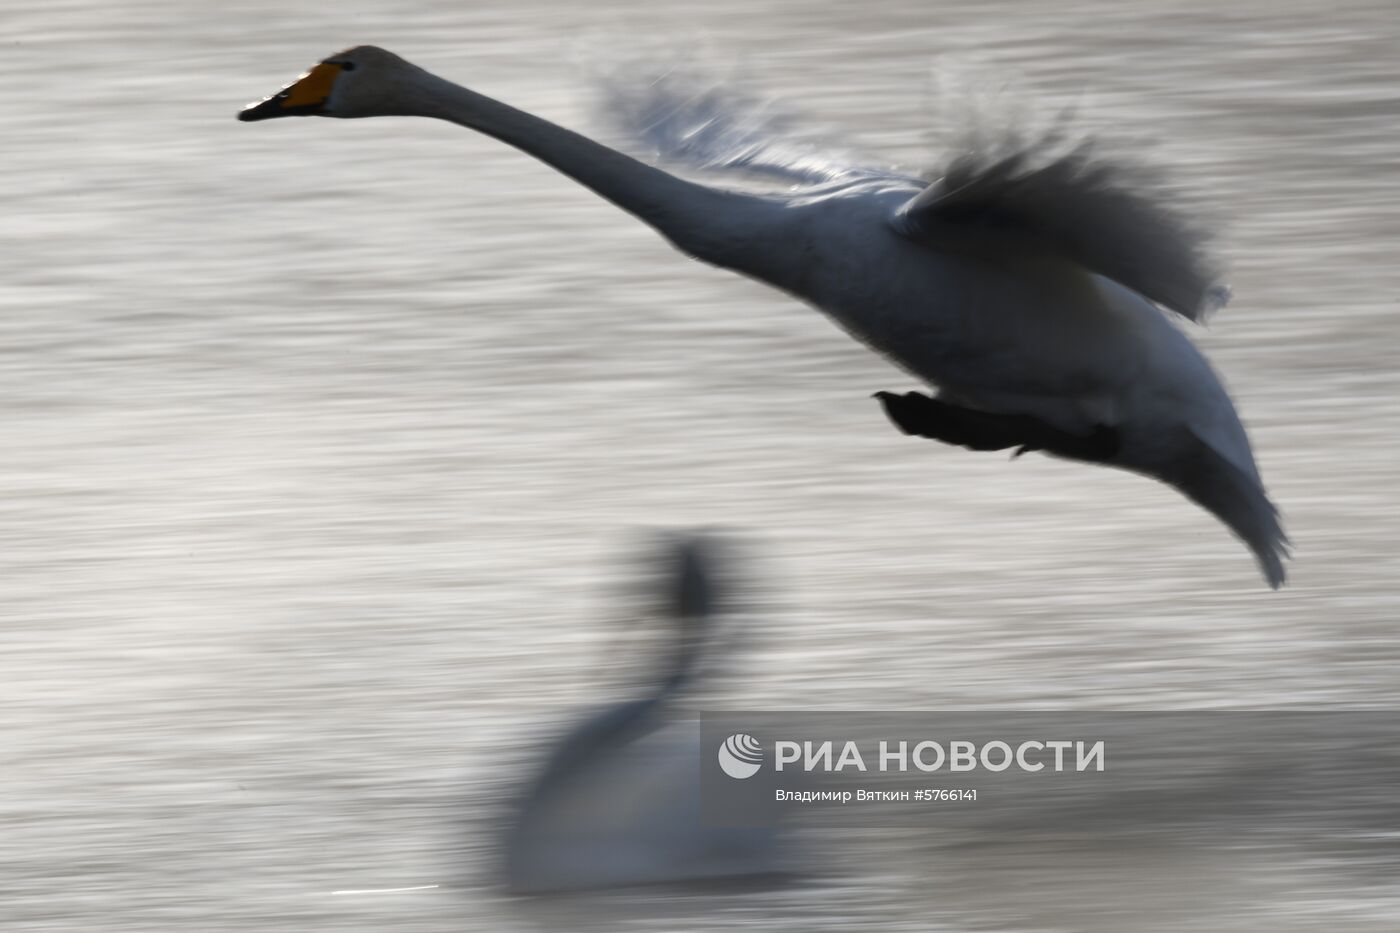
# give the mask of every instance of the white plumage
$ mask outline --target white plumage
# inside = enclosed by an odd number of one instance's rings
[[[593,711],[556,743],[536,776],[526,786],[506,834],[503,854],[505,882],[516,893],[537,893],[640,885],[775,879],[790,872],[791,852],[778,827],[724,826],[702,813],[701,762],[715,762],[716,748],[702,748],[700,722],[677,718],[677,701],[693,691],[717,645],[715,629],[724,616],[728,599],[715,575],[714,541],[687,537],[668,544],[662,555],[669,578],[662,581],[662,621],[672,628],[662,679],[656,687],[638,698]]]

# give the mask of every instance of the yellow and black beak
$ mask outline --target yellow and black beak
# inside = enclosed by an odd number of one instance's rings
[[[240,121],[254,121],[285,116],[313,115],[321,112],[330,95],[336,79],[345,67],[343,63],[322,62],[279,92],[257,103],[248,106],[237,114]]]

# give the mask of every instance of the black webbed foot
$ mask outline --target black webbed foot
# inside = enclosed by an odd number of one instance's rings
[[[1108,426],[1098,426],[1091,435],[1081,436],[1062,431],[1030,416],[989,413],[961,407],[915,392],[900,394],[879,391],[874,396],[880,400],[889,419],[903,433],[932,439],[974,450],[998,450],[1017,448],[1013,458],[1031,450],[1042,450],[1049,454],[1089,461],[1106,461],[1117,453],[1119,441],[1117,432]]]

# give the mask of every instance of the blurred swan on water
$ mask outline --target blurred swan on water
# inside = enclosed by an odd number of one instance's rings
[[[1270,586],[1282,585],[1288,541],[1261,481],[1244,428],[1219,378],[1191,340],[1169,320],[1169,312],[1199,322],[1222,296],[1198,231],[1136,184],[1131,169],[1049,137],[1026,141],[1012,137],[952,159],[935,181],[880,170],[836,165],[753,129],[744,113],[727,112],[707,96],[670,96],[662,80],[627,100],[636,130],[664,156],[700,167],[779,177],[794,186],[781,193],[754,193],[699,185],[432,74],[380,48],[358,47],[329,57],[283,91],[240,112],[245,122],[292,115],[351,117],[402,115],[443,119],[496,137],[551,165],[653,227],[681,251],[767,283],[810,302],[863,342],[937,389],[937,394],[877,392],[889,418],[902,432],[979,450],[1032,450],[1138,472],[1170,484],[1219,518],[1253,551]]]
[[[664,677],[648,695],[599,710],[559,741],[520,803],[505,840],[505,874],[508,888],[522,894],[623,886],[776,877],[786,870],[778,833],[775,829],[708,826],[700,812],[701,753],[699,723],[674,719],[675,701],[689,691],[697,677],[720,599],[708,550],[715,545],[695,538],[674,541],[663,558],[668,562],[664,614],[673,629]]]

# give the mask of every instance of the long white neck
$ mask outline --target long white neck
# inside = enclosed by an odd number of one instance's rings
[[[684,180],[569,130],[416,68],[411,91],[398,113],[443,119],[484,133],[521,150],[551,166],[653,227],[681,250],[703,260],[783,285],[788,274],[777,254],[791,245],[780,229],[785,214],[783,202],[737,192],[719,190]]]

